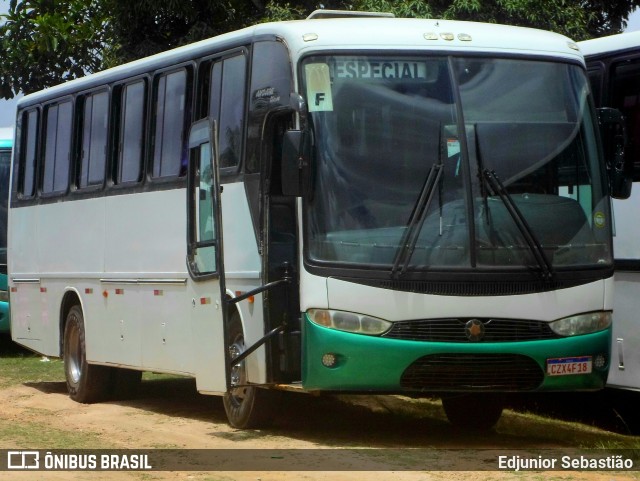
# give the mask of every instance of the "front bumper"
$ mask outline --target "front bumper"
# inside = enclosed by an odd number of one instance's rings
[[[0,333],[8,333],[10,330],[10,322],[9,307],[9,303],[0,301]]]
[[[494,343],[452,343],[409,341],[350,333],[319,326],[303,315],[303,386],[306,390],[401,392],[489,391],[498,392],[596,390],[605,387],[608,372],[611,328],[592,334],[549,340]],[[605,364],[599,367],[594,364],[591,373],[551,376],[547,374],[546,359],[576,357],[582,356],[604,356]],[[327,368],[322,361],[326,354],[332,354],[336,364]],[[417,382],[412,375],[419,371]],[[510,382],[521,378],[521,382]]]

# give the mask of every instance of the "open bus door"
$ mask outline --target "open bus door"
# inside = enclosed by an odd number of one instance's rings
[[[190,276],[188,284],[192,307],[191,312],[191,323],[195,361],[195,368],[197,388],[200,392],[221,394],[227,392],[230,381],[229,377],[226,309],[224,300],[225,296],[220,195],[215,122],[207,118],[194,123],[191,127],[189,136],[187,202],[187,264]]]
[[[245,346],[243,330],[235,304],[255,295],[290,281],[290,272],[286,271],[283,278],[231,299],[227,298],[224,277],[222,228],[216,123],[209,119],[204,119],[193,123],[189,137],[189,159],[187,197],[188,226],[187,243],[187,263],[190,276],[189,285],[192,296],[192,313],[191,320],[198,392],[224,394],[224,406],[230,425],[240,428],[258,427],[269,421],[277,405],[277,394],[250,382],[247,378],[244,360],[259,347],[284,329],[284,325],[274,328],[252,346]]]

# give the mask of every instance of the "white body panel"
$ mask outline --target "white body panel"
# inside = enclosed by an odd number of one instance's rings
[[[392,321],[427,318],[466,317],[502,317],[510,319],[533,319],[545,321],[551,321],[583,312],[598,311],[607,309],[605,296],[605,283],[611,281],[599,281],[578,287],[534,294],[505,296],[496,296],[489,301],[486,297],[462,297],[429,295],[395,291],[358,285],[334,279],[329,279],[328,288],[329,308],[333,309],[366,314]]]
[[[640,249],[638,243],[640,236],[640,222],[636,221],[640,218],[640,184],[635,183],[633,187],[630,198],[625,200],[613,200],[613,208],[615,225],[614,236],[614,254],[616,259],[629,259],[640,260]]]
[[[77,202],[64,202],[12,210],[11,215],[20,220],[11,231],[10,244],[38,255],[12,255],[11,276],[15,306],[13,320],[15,340],[45,355],[60,356],[60,313],[64,293],[71,290],[79,295],[85,318],[88,357],[89,362],[196,376],[199,390],[210,392],[226,391],[222,342],[222,324],[212,325],[214,317],[220,317],[221,298],[217,281],[192,282],[186,268],[186,194],[184,188],[163,191],[106,197]],[[260,262],[243,184],[226,185],[222,199],[226,253],[225,262],[230,274],[227,284],[228,292],[246,291],[260,285]],[[241,313],[248,341],[262,337],[262,303],[259,295],[255,303],[242,306]],[[248,362],[253,380],[264,379],[264,349],[260,349]]]
[[[611,357],[612,361],[607,382],[612,387],[640,390],[640,325],[640,272],[627,272],[618,270],[615,275],[615,287]],[[640,184],[634,183],[630,199],[624,200],[617,200],[613,202],[615,219],[614,250],[615,258],[627,261],[640,261],[640,247],[638,243],[640,236]]]
[[[626,33],[620,34],[579,42],[580,50],[585,57],[595,55],[620,51],[637,48],[640,44],[640,32],[630,32]]]
[[[640,273],[632,272],[616,272],[615,279],[614,317],[612,335],[612,348],[611,353],[612,361],[607,381],[608,385],[612,387],[626,388],[640,390],[640,336],[640,313],[638,299],[640,299]]]
[[[261,258],[258,252],[256,236],[253,227],[244,183],[224,184],[221,195],[221,199],[224,245],[224,263],[226,287],[229,297],[235,297],[237,291],[246,292],[261,286]],[[239,309],[244,331],[246,345],[250,346],[264,336],[264,329],[262,295],[256,295],[254,303],[241,302],[235,306]],[[248,358],[246,363],[249,377],[253,382],[264,382],[266,374],[264,359],[265,353],[264,347],[260,347],[257,351]]]

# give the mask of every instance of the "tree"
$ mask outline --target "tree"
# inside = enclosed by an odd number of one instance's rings
[[[27,93],[112,66],[259,22],[303,18],[321,5],[315,0],[11,0],[9,13],[0,28],[0,97],[10,98],[19,91]],[[437,18],[490,22],[540,28],[561,33],[578,40],[620,32],[625,26],[629,13],[640,5],[640,0],[346,0],[321,0],[324,8],[366,11],[389,11],[400,17]]]
[[[640,0],[613,1],[605,0],[590,0],[583,5],[589,18],[588,28],[589,38],[592,38],[619,33],[626,27],[629,14],[635,9],[640,6]]]
[[[255,23],[259,20],[264,7],[260,0],[139,0],[126,2],[121,0],[102,0],[112,17],[112,27],[113,43],[109,53],[105,58],[108,65],[118,64],[160,52],[172,48],[217,35]]]
[[[103,3],[98,0],[25,0],[21,1],[11,0],[8,14],[0,28],[0,97],[11,98],[20,91],[28,93],[75,78],[100,69],[102,65],[102,52],[106,45],[110,17],[106,14]]]
[[[393,13],[399,17],[436,18],[498,23],[544,29],[563,34],[575,40],[580,40],[623,32],[630,13],[640,5],[640,0],[493,0],[346,0],[332,2],[324,5],[328,8],[339,8],[363,11],[384,11]],[[272,20],[299,19],[309,14],[315,7],[312,2],[300,1],[291,4],[272,0],[266,7],[265,17]]]

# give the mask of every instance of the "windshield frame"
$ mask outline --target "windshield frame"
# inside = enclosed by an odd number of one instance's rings
[[[359,56],[381,57],[398,55],[404,57],[444,58],[451,69],[454,59],[482,58],[491,59],[509,59],[555,63],[576,66],[582,71],[588,90],[585,109],[592,125],[598,158],[598,190],[602,191],[601,207],[607,219],[611,219],[607,224],[609,251],[612,249],[612,216],[606,167],[603,158],[602,144],[595,114],[595,105],[588,81],[585,65],[577,60],[545,54],[524,54],[443,50],[397,49],[381,50],[353,49],[308,51],[298,59],[297,68],[299,91],[306,100],[306,81],[304,69],[305,62],[309,57],[338,56],[355,57]],[[511,266],[505,265],[478,265],[475,260],[476,255],[474,221],[468,226],[471,243],[470,253],[473,267],[459,266],[433,266],[427,269],[411,269],[403,273],[403,281],[426,280],[448,282],[458,282],[463,278],[472,282],[501,281],[517,281],[530,282],[536,279],[538,272],[530,266],[524,265]],[[303,263],[308,272],[326,277],[337,277],[345,279],[389,279],[392,265],[372,265],[314,259],[310,254],[310,197],[303,194],[302,203]],[[607,278],[613,276],[613,255],[609,262],[575,266],[553,266],[556,281],[575,285]],[[461,133],[465,131],[465,120],[458,82],[451,72],[451,77],[456,113],[456,126]],[[466,135],[459,136],[463,170],[468,177],[473,176]],[[473,210],[471,199],[474,195],[472,181],[466,183],[465,202],[467,209]],[[312,116],[308,115],[313,147],[312,166],[317,162]],[[539,278],[548,285],[552,280]]]

